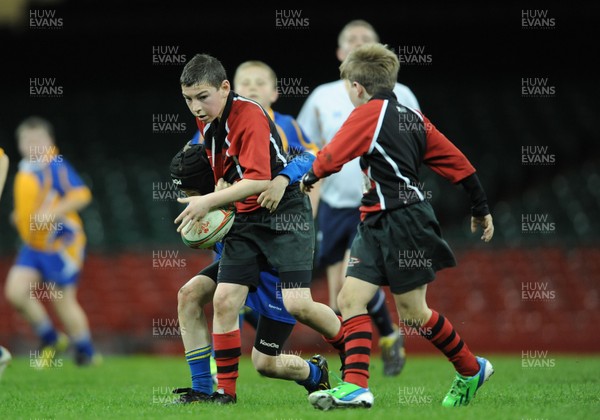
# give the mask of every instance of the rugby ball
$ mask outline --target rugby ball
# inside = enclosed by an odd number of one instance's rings
[[[212,248],[218,242],[223,239],[230,229],[235,219],[235,213],[234,209],[224,208],[212,210],[198,222],[189,222],[182,228],[181,233],[182,240],[184,244],[191,248],[198,249],[205,249]],[[188,229],[188,223],[193,223],[192,227]]]

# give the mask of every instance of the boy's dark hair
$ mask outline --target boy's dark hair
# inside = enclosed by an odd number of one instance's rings
[[[227,74],[221,62],[217,59],[207,54],[196,54],[185,66],[180,77],[180,83],[182,86],[189,87],[198,84],[207,84],[218,89],[223,81],[227,79]]]
[[[178,152],[173,158],[170,165],[170,172],[172,180],[178,189],[183,190],[192,190],[197,192],[201,195],[208,194],[214,192],[215,186],[213,171],[204,148],[204,144],[195,144],[191,145],[187,145]]]

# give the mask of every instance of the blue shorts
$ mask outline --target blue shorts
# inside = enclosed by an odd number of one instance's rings
[[[23,244],[16,258],[15,265],[29,267],[39,272],[44,282],[51,282],[63,286],[76,284],[79,279],[81,271],[81,266],[79,262],[70,258],[66,252],[58,252],[54,253],[45,251],[39,251]]]
[[[295,325],[296,320],[286,309],[284,305],[281,290],[281,283],[279,278],[274,271],[263,271],[260,272],[260,278],[259,287],[253,292],[249,293],[246,301],[246,305],[258,313],[268,318],[290,324]]]
[[[317,261],[317,266],[329,266],[343,261],[346,251],[350,249],[354,238],[357,232],[357,228],[360,222],[360,212],[358,208],[334,208],[321,200],[318,208]]]
[[[259,283],[254,291],[249,292],[245,304],[262,316],[277,321],[289,324],[295,325],[296,320],[286,309],[284,305],[281,290],[281,282],[275,271],[271,270],[267,271],[263,269],[260,273]],[[209,265],[202,270],[197,274],[206,276],[217,282],[220,259],[218,257]]]

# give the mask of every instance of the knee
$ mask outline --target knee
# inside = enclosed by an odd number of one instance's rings
[[[6,299],[11,305],[16,307],[21,306],[22,299],[13,292],[9,290],[5,290],[5,295]]]
[[[198,306],[200,302],[200,297],[201,293],[192,285],[184,285],[179,289],[177,297],[178,303],[178,310],[181,311],[192,306]]]
[[[5,296],[7,300],[11,305],[16,306],[21,306],[24,301],[27,297],[23,291],[11,286],[8,282],[4,290]]]
[[[425,324],[428,320],[430,315],[430,311],[425,307],[420,307],[402,306],[398,307],[399,317],[403,324],[409,327],[418,328]]]
[[[295,298],[292,296],[284,297],[284,305],[286,309],[290,314],[296,318],[301,320],[306,319],[309,314],[311,307],[312,300],[304,298]]]
[[[179,289],[177,297],[178,303],[178,311],[193,310],[203,306],[212,299],[215,286],[212,280],[205,281],[200,278],[194,278]]]
[[[180,322],[185,322],[186,320],[194,318],[197,314],[200,305],[198,293],[190,286],[186,285],[181,288],[178,293],[178,303],[177,307],[178,315]]]
[[[337,303],[338,307],[342,313],[358,310],[366,309],[366,304],[362,304],[360,299],[353,296],[343,288],[338,295],[337,299]]]
[[[213,298],[213,309],[216,316],[224,316],[230,314],[235,314],[236,317],[239,316],[239,310],[238,306],[233,299],[226,294],[215,294]]]
[[[276,377],[276,356],[258,355],[253,354],[252,360],[255,368],[258,373],[263,376],[268,377]]]

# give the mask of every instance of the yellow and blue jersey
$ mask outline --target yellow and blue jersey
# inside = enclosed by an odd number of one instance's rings
[[[283,147],[289,154],[294,155],[302,153],[306,151],[316,155],[319,149],[306,135],[297,122],[291,115],[282,114],[271,109],[267,110],[269,115],[274,122],[281,138]]]
[[[47,163],[41,164],[24,160],[20,161],[14,184],[14,220],[19,236],[24,243],[16,264],[37,268],[47,277],[48,271],[58,271],[62,273],[62,277],[54,273],[52,280],[60,283],[72,278],[74,273],[80,270],[83,262],[86,239],[81,218],[75,210],[59,218],[55,217],[53,211],[60,201],[66,199],[91,200],[91,192],[71,165],[60,155],[50,156]]]

